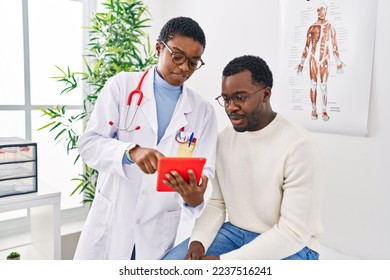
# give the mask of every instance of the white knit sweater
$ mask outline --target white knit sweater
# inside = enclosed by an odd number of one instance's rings
[[[322,155],[319,147],[313,140],[304,128],[291,122],[279,114],[267,127],[258,131],[241,133],[235,132],[231,125],[224,129],[219,136],[217,150],[216,176],[213,182],[213,194],[201,217],[196,222],[190,241],[197,240],[201,242],[207,251],[218,231],[227,218],[234,225],[243,229],[261,234],[250,243],[234,251],[221,255],[221,259],[282,259],[296,253],[306,246],[318,252],[318,237],[322,230],[320,214],[321,195],[323,188],[323,176]]]

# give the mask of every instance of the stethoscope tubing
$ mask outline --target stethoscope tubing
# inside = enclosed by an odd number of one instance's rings
[[[129,132],[140,129],[140,126],[137,126],[137,127],[133,129],[128,130],[131,126],[136,115],[140,105],[143,99],[144,95],[141,89],[141,87],[143,83],[143,81],[147,74],[149,70],[149,69],[144,72],[136,88],[132,91],[129,94],[126,106],[126,110],[124,122],[125,124],[128,117],[131,103],[133,98],[135,94],[138,94],[138,100],[136,104],[136,108],[132,118],[131,119],[129,123],[126,127],[121,127],[117,126],[111,121],[110,120],[109,124],[114,127],[121,131],[125,131]]]

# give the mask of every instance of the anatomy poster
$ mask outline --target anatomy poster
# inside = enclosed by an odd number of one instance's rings
[[[361,136],[367,135],[367,126],[371,84],[371,80],[377,9],[377,0],[345,0],[341,1],[305,0],[281,0],[281,36],[280,79],[278,93],[274,95],[278,111],[296,120],[305,126],[309,131]]]

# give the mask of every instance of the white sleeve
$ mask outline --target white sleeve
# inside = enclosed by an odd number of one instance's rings
[[[78,142],[78,149],[81,156],[87,165],[99,171],[116,174],[125,177],[125,174],[123,164],[123,155],[129,143],[122,142],[116,139],[116,129],[108,124],[112,120],[119,119],[119,105],[121,101],[121,94],[117,82],[116,76],[113,77],[109,79],[99,95],[88,123],[86,130],[81,136]]]

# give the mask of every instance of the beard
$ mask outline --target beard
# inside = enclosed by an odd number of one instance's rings
[[[253,128],[257,127],[260,121],[259,116],[259,114],[255,113],[249,116],[245,116],[245,119],[247,119],[247,124],[244,126],[235,126],[233,125],[234,130],[241,133],[242,132],[258,130]]]

